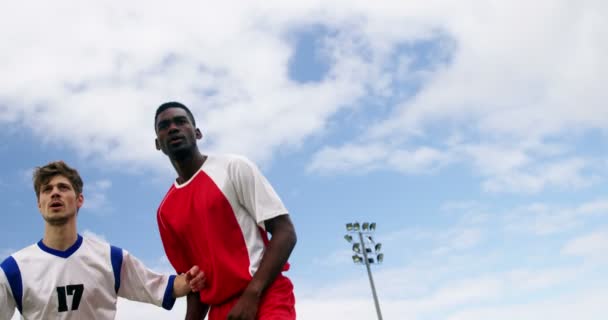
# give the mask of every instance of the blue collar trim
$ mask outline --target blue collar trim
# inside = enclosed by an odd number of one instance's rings
[[[42,240],[41,240],[37,243],[40,249],[52,255],[63,258],[67,258],[71,256],[73,253],[77,251],[82,244],[83,240],[83,237],[79,234],[78,233],[78,237],[75,243],[70,247],[64,251],[62,251],[50,248],[45,245]]]

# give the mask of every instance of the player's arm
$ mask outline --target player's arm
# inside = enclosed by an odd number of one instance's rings
[[[252,280],[246,290],[259,297],[262,293],[274,280],[281,271],[287,262],[290,255],[297,242],[297,238],[294,227],[288,214],[284,214],[271,219],[265,222],[266,229],[272,236],[263,256],[259,267]]]
[[[282,270],[288,259],[297,241],[294,227],[288,215],[282,215],[271,219],[266,222],[266,229],[272,234],[272,238],[269,243],[263,256],[258,269],[239,300],[230,313],[228,319],[254,319],[257,311],[262,294],[272,283]]]
[[[197,282],[204,281],[204,274],[200,272],[197,267],[193,267],[185,273],[177,276],[173,275],[165,275],[157,273],[149,269],[139,260],[127,252],[123,250],[123,256],[120,277],[120,286],[118,291],[118,295],[127,299],[157,305],[169,310],[173,307],[176,298],[184,296],[191,292],[191,282]]]
[[[185,320],[203,320],[207,314],[209,309],[208,305],[201,302],[200,300],[200,296],[199,292],[190,292],[187,297],[187,309],[186,313]]]
[[[254,319],[257,311],[262,294],[266,290],[279,274],[282,270],[288,259],[297,241],[294,227],[288,215],[282,215],[271,219],[266,222],[266,228],[272,234],[272,238],[269,243],[263,256],[258,269],[239,300],[230,313],[228,319]]]
[[[232,168],[230,173],[235,184],[236,192],[240,202],[252,215],[258,224],[262,223],[265,228],[272,236],[267,246],[257,271],[241,297],[229,314],[229,319],[253,319],[256,315],[260,299],[263,293],[273,282],[283,269],[297,241],[297,237],[294,226],[282,202],[270,184],[254,164],[245,159],[241,159]]]
[[[10,320],[13,316],[16,306],[14,298],[13,298],[9,283],[3,270],[0,267],[0,320]]]

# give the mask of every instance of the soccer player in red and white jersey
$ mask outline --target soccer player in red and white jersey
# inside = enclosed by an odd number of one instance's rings
[[[256,166],[244,157],[232,155],[204,155],[198,150],[197,141],[203,137],[189,108],[178,102],[168,102],[158,107],[155,117],[156,147],[168,156],[178,176],[160,204],[157,214],[158,226],[167,257],[178,273],[185,272],[190,265],[198,265],[205,274],[205,286],[196,294],[188,296],[186,319],[202,319],[209,310],[209,320],[229,319],[250,320],[286,320],[295,319],[295,301],[292,282],[281,273],[289,268],[288,259],[296,243],[296,233],[287,211],[274,189]],[[268,240],[267,232],[273,236]]]

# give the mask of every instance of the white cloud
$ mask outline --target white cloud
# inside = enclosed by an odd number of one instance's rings
[[[537,235],[549,235],[562,232],[586,225],[590,218],[604,216],[608,216],[608,201],[601,199],[587,202],[574,207],[561,207],[542,203],[538,203],[512,209],[505,216],[505,227],[508,231],[512,231],[530,233]]]
[[[579,237],[570,241],[563,247],[562,252],[567,255],[580,256],[589,259],[598,260],[603,259],[604,261],[608,261],[606,254],[608,250],[608,230],[600,230]]]
[[[447,318],[449,320],[472,320],[493,319],[500,320],[515,319],[528,320],[545,319],[568,320],[574,319],[601,320],[608,310],[605,303],[606,298],[608,298],[608,291],[602,290],[592,290],[545,300],[540,302],[535,302],[501,305],[502,306],[467,308],[464,310],[456,312]]]
[[[441,233],[438,247],[433,250],[432,253],[438,255],[444,255],[448,253],[452,253],[454,251],[468,249],[474,247],[482,241],[484,237],[484,233],[481,229],[475,228],[459,228],[461,229],[447,230]]]
[[[474,315],[502,311],[505,319],[516,318],[525,309],[534,314],[542,314],[544,305],[557,305],[566,299],[562,293],[576,291],[582,293],[579,297],[581,305],[563,311],[569,313],[567,319],[577,315],[593,295],[593,278],[588,271],[597,269],[597,263],[562,262],[560,253],[548,251],[542,266],[537,266],[532,257],[538,253],[521,248],[515,260],[510,256],[510,252],[499,249],[492,243],[491,234],[502,230],[492,230],[494,221],[483,219],[470,219],[470,215],[486,211],[488,206],[476,202],[448,203],[442,207],[447,211],[461,211],[462,220],[457,217],[455,224],[449,228],[427,229],[406,229],[382,236],[385,248],[398,247],[394,252],[387,254],[388,262],[398,251],[409,258],[401,267],[391,264],[372,268],[385,319],[400,319],[406,316],[410,319],[466,319],[466,315]],[[324,319],[340,318],[342,313],[354,319],[373,318],[375,314],[368,281],[365,275],[365,269],[361,268],[359,276],[346,279],[334,280],[319,286],[298,287],[298,301],[303,319],[311,319],[322,314]],[[605,210],[605,204],[601,201],[582,203],[568,210],[579,215],[577,219],[591,218]],[[526,207],[526,213],[551,211],[551,205],[535,205]],[[517,237],[506,237],[504,246],[509,246],[518,243]],[[476,247],[482,242],[490,249]],[[594,243],[595,237],[584,243]],[[601,248],[596,248],[596,253],[601,255]],[[539,236],[536,241],[546,241]],[[546,292],[557,292],[547,296]]]
[[[164,255],[160,257],[155,262],[150,265],[150,269],[155,271],[159,273],[168,274],[175,274],[175,270],[171,265],[166,255]]]
[[[400,171],[407,173],[431,171],[441,168],[444,164],[450,161],[450,156],[443,153],[439,150],[427,147],[422,147],[410,152],[411,151],[400,150],[391,155],[388,160],[388,164]]]
[[[153,147],[152,119],[155,107],[167,100],[177,99],[191,106],[203,129],[211,138],[208,148],[237,150],[259,158],[267,158],[272,150],[281,145],[297,144],[305,137],[322,128],[327,118],[335,112],[358,98],[362,94],[361,68],[367,68],[354,58],[341,59],[340,48],[333,48],[336,61],[328,78],[318,84],[297,85],[287,78],[287,62],[293,51],[285,35],[300,24],[310,24],[308,13],[321,9],[314,4],[305,4],[302,12],[280,5],[269,7],[265,4],[223,2],[210,11],[193,1],[180,1],[181,5],[168,7],[146,3],[146,12],[139,12],[142,3],[123,4],[115,2],[86,6],[75,3],[64,8],[60,6],[38,7],[35,14],[26,2],[2,7],[8,28],[3,28],[2,38],[17,39],[9,52],[4,52],[0,67],[5,75],[15,72],[15,76],[0,78],[2,118],[23,122],[49,143],[69,144],[84,156],[107,162],[154,166],[164,160]],[[64,19],[64,13],[78,10],[78,19]],[[279,18],[273,18],[278,11],[287,14]],[[33,26],[45,25],[44,30]]]
[[[335,148],[327,147],[315,154],[309,167],[309,171],[318,172],[352,172],[365,173],[369,171],[388,167],[392,167],[399,171],[406,173],[412,173],[431,172],[440,168],[450,161],[450,156],[432,148],[426,147],[422,147],[411,151],[407,150],[400,150],[393,152],[389,152],[390,147],[382,145],[350,145],[339,148]]]
[[[332,148],[325,148],[315,155],[308,169],[314,171],[328,172],[334,170],[343,172],[348,171],[352,172],[363,168],[363,171],[380,168],[385,164],[387,153],[386,147],[379,145],[358,146],[354,145],[352,146],[345,146],[339,150]]]
[[[584,174],[584,170],[590,167],[587,160],[579,159],[567,159],[551,163],[539,164],[530,169],[519,170],[507,172],[493,176],[483,183],[484,190],[495,192],[502,191],[507,191],[519,193],[536,193],[541,191],[550,186],[574,189],[589,186],[597,181],[597,176]]]
[[[590,290],[573,295],[567,295],[532,303],[508,304],[496,306],[486,306],[468,307],[442,316],[440,310],[433,312],[410,303],[406,300],[379,300],[384,319],[428,319],[428,315],[439,314],[439,319],[461,320],[494,319],[511,319],[534,320],[548,318],[560,320],[569,320],[575,318],[594,320],[600,320],[608,311],[605,302],[608,297],[608,292],[601,290]],[[370,292],[369,297],[358,299],[333,299],[327,300],[297,299],[297,308],[298,319],[307,320],[318,319],[322,320],[341,319],[347,318],[355,320],[374,319],[376,315]],[[152,320],[183,317],[185,313],[185,299],[177,299],[173,310],[167,311],[155,306],[119,299],[118,305],[117,320],[141,317]]]
[[[468,278],[459,276],[459,280],[446,279],[444,274],[450,270],[437,264],[429,268],[393,270],[380,270],[375,273],[376,285],[384,319],[401,319],[407,316],[408,319],[446,319],[452,317],[460,320],[463,314],[475,313],[490,309],[502,310],[507,315],[517,315],[522,308],[541,313],[546,304],[554,304],[564,299],[561,295],[529,303],[511,302],[512,298],[526,296],[537,292],[580,280],[582,270],[578,268],[521,269],[512,271],[490,273]],[[339,319],[346,315],[353,319],[364,319],[373,318],[375,314],[370,287],[365,277],[341,283],[334,283],[317,289],[318,295],[307,295],[297,299],[299,314],[304,319]],[[568,310],[570,318],[577,314],[577,308]],[[588,299],[587,291],[579,299]],[[469,261],[468,265],[473,265],[476,261]]]
[[[548,187],[575,188],[589,185],[592,181],[582,172],[589,167],[588,159],[572,159],[572,150],[557,150],[559,158],[553,159],[551,167],[545,168],[540,164],[546,160],[547,154],[538,154],[539,150],[547,152],[555,149],[555,141],[560,144],[570,144],[589,130],[605,128],[608,117],[602,116],[607,110],[602,106],[607,94],[597,84],[603,82],[604,75],[596,70],[608,70],[608,64],[601,58],[607,51],[608,47],[600,35],[607,28],[605,20],[598,13],[604,5],[597,2],[586,2],[575,5],[539,0],[523,14],[516,2],[493,4],[471,1],[469,6],[438,9],[433,7],[422,13],[416,10],[414,14],[434,22],[433,17],[441,16],[443,22],[436,24],[457,44],[451,62],[443,68],[437,69],[413,99],[405,99],[390,118],[377,124],[369,130],[357,144],[348,143],[348,148],[332,147],[336,158],[347,157],[350,150],[360,144],[365,146],[380,141],[394,140],[405,143],[407,149],[413,138],[428,137],[434,132],[446,136],[441,152],[455,155],[462,162],[473,159],[474,168],[487,178],[483,186],[487,191],[537,192]],[[392,145],[383,152],[390,154],[403,149]],[[460,136],[458,145],[453,145],[453,136]],[[479,143],[483,146],[498,146],[479,149]],[[511,24],[517,19],[517,27]]]
[[[38,5],[34,13],[29,2],[5,4],[0,8],[7,27],[0,31],[2,38],[14,41],[0,56],[0,75],[0,121],[25,124],[47,143],[69,145],[85,157],[122,168],[141,167],[166,167],[166,159],[153,149],[152,112],[163,101],[177,99],[191,106],[208,138],[205,148],[220,151],[242,152],[260,160],[269,159],[276,148],[300,145],[306,138],[324,133],[329,119],[339,111],[358,105],[362,98],[387,98],[389,116],[372,123],[369,131],[341,146],[323,147],[310,168],[320,170],[388,167],[406,173],[435,171],[456,160],[466,161],[465,152],[450,147],[450,137],[461,135],[463,150],[480,145],[509,145],[509,141],[532,140],[545,147],[556,134],[606,128],[608,115],[602,106],[607,94],[600,86],[608,66],[604,59],[608,46],[602,35],[607,23],[599,13],[606,5],[596,0],[573,4],[543,0],[521,12],[522,2],[490,3],[474,0],[452,6],[440,1],[381,2],[357,1],[241,2],[225,1],[210,10],[197,2],[184,0],[171,7],[145,3],[146,11],[140,11],[143,2],[120,3],[115,1],[84,5],[74,1],[59,5]],[[480,151],[474,167],[488,174],[485,188],[492,191],[537,190],[552,186],[575,187],[588,184],[580,173],[581,164],[568,164],[568,158],[556,159],[554,171],[562,177],[553,181],[547,172],[534,165],[539,158],[511,142],[507,157]],[[290,33],[315,25],[322,25],[332,32],[321,36],[318,54],[326,59],[330,69],[319,83],[298,84],[288,77],[288,66],[295,47]],[[412,138],[424,138],[437,128],[446,138],[433,144],[410,145]],[[432,49],[400,50],[424,41],[435,44]],[[527,163],[531,170],[513,171],[515,178],[499,173]],[[66,13],[78,11],[78,18],[65,18]],[[421,89],[407,95],[413,85]]]
[[[323,257],[315,257],[312,262],[314,265],[322,267],[336,267],[344,265],[344,263],[350,261],[353,254],[351,249],[344,249],[342,250],[338,250],[327,255]]]
[[[407,133],[411,126],[415,127],[440,119],[452,119],[469,123],[470,127],[492,137],[506,135],[516,138],[542,137],[546,134],[560,133],[569,128],[576,129],[588,127],[600,128],[605,126],[607,117],[597,118],[598,114],[604,114],[607,110],[601,107],[605,92],[596,84],[603,76],[596,71],[606,70],[608,64],[601,58],[608,48],[606,41],[598,40],[607,26],[600,13],[606,4],[594,1],[574,4],[549,1],[538,1],[524,12],[516,2],[490,4],[472,1],[468,4],[477,4],[474,11],[465,5],[450,12],[444,11],[439,14],[446,14],[443,27],[457,42],[457,51],[451,65],[439,73],[417,96],[413,101],[405,103],[393,119],[379,125],[379,129],[393,128],[399,132]],[[517,25],[511,24],[514,20],[518,21]]]
[[[83,206],[84,209],[88,209],[98,213],[102,212],[105,213],[112,210],[108,199],[107,192],[112,186],[111,180],[103,179],[85,185],[83,192],[85,199]]]
[[[442,205],[440,209],[447,217],[455,216],[459,220],[458,224],[465,227],[478,226],[487,222],[491,217],[490,210],[487,205],[477,201],[457,201],[455,202],[449,202]]]
[[[98,234],[88,229],[85,229],[82,233],[83,236],[86,237],[92,238],[100,241],[108,243],[108,242],[105,236],[103,235]]]
[[[158,320],[171,318],[172,319],[176,319],[183,318],[186,313],[186,302],[185,298],[181,298],[177,299],[171,311],[162,309],[162,308],[154,305],[141,303],[119,298],[118,300],[117,307],[116,320],[120,320],[122,319],[126,320],[139,318],[143,319]]]
[[[539,270],[524,270],[526,269],[510,271],[506,273],[506,281],[512,284],[516,290],[528,290],[533,291],[553,287],[553,286],[572,281],[576,281],[579,274],[577,274],[583,270],[579,267],[560,267],[558,268],[550,268]]]

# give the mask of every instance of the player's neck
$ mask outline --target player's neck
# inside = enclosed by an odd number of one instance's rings
[[[197,172],[198,172],[206,160],[208,155],[204,155],[199,152],[195,152],[191,158],[180,160],[173,160],[172,163],[178,175],[177,183],[181,184],[189,180]]]
[[[75,219],[72,219],[65,224],[58,226],[51,225],[47,223],[45,226],[45,231],[44,235],[43,240],[44,245],[55,250],[64,251],[71,247],[77,240],[78,236],[75,223]]]

